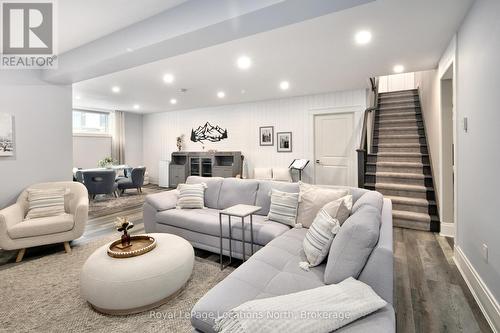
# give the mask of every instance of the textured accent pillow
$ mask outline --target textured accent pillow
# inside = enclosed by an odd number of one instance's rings
[[[381,218],[381,214],[378,209],[370,205],[362,205],[359,209],[348,218],[332,242],[324,275],[324,280],[326,284],[331,284],[338,283],[349,277],[357,279],[370,255],[372,251],[378,242],[380,232]]]
[[[201,183],[197,184],[179,184],[177,188],[179,192],[177,203],[177,208],[182,209],[199,209],[204,208],[204,193],[207,186],[205,183]]]
[[[283,192],[272,188],[271,195],[271,203],[269,213],[267,217],[270,220],[277,222],[282,223],[289,226],[294,227],[296,223],[298,204],[299,206],[299,193],[291,193]]]
[[[63,188],[59,188],[55,189],[28,189],[28,212],[25,218],[25,220],[40,218],[46,217],[57,216],[65,214],[65,202],[64,197],[67,192],[67,190]]]
[[[254,171],[254,178],[257,179],[264,180],[268,180],[272,179],[272,169],[270,168],[255,168]]]
[[[349,216],[352,205],[352,196],[348,195],[327,204],[320,210],[311,226],[307,232],[303,242],[303,246],[304,252],[308,261],[308,266],[313,267],[321,264],[328,254],[332,242],[335,236],[338,232],[341,226]]]
[[[286,168],[273,168],[272,171],[272,179],[275,181],[279,181],[292,182],[292,178],[290,173],[290,169]]]
[[[298,208],[297,223],[301,223],[303,227],[309,228],[321,208],[328,203],[336,200],[349,194],[349,191],[345,189],[336,189],[324,188],[300,182],[300,203]]]

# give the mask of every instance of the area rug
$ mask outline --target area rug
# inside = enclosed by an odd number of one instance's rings
[[[194,304],[209,290],[228,275],[234,268],[228,267],[221,272],[216,262],[196,257],[193,273],[185,288],[173,299],[154,310],[156,317],[149,311],[139,314],[124,316],[109,316],[96,313],[80,295],[79,274],[86,259],[99,247],[113,240],[113,237],[108,237],[73,248],[71,255],[63,252],[43,257],[39,259],[19,264],[11,268],[0,271],[0,332],[157,332],[193,332],[188,315]]]
[[[168,190],[157,186],[147,186],[142,188],[142,193],[138,193],[135,189],[128,190],[118,198],[111,195],[99,195],[94,199],[89,201],[89,217],[99,217],[104,215],[108,215],[128,209],[138,207],[143,205],[146,195],[160,192]]]

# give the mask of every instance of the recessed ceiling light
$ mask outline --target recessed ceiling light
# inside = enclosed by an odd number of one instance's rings
[[[126,51],[128,52],[132,52],[135,51],[131,48],[126,48]]]
[[[241,94],[245,94],[246,92],[245,88],[244,90],[243,88],[241,91]]]
[[[360,31],[355,34],[355,40],[357,44],[362,45],[368,44],[371,40],[372,39],[372,35],[370,31],[364,30]]]
[[[140,109],[140,105],[139,104],[135,104],[134,103],[133,108],[136,110]]]
[[[283,90],[288,90],[290,86],[290,85],[288,81],[284,81],[280,82],[280,88]]]
[[[174,105],[177,104],[177,100],[173,98],[171,99],[170,100],[170,104]]]
[[[404,66],[402,65],[396,65],[393,67],[393,71],[396,73],[402,73],[404,70]]]
[[[169,84],[173,83],[174,79],[175,79],[173,74],[168,73],[163,76],[163,81],[168,84]]]
[[[220,91],[217,93],[217,97],[220,98],[224,98],[226,96],[224,91]]]
[[[114,86],[113,85],[112,90],[114,93],[119,93],[121,90],[119,86]]]
[[[77,95],[75,97],[76,100],[80,100],[81,98],[81,96]]]
[[[252,59],[247,56],[242,56],[237,59],[237,65],[240,69],[245,70],[251,67],[252,63]]]

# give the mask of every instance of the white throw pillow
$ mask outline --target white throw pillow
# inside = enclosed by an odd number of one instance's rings
[[[273,179],[272,178],[272,169],[270,168],[255,168],[254,171],[254,179],[267,180]]]
[[[299,197],[299,193],[291,193],[283,192],[272,188],[271,195],[271,203],[269,213],[267,217],[270,220],[277,222],[282,223],[289,226],[294,227],[296,223],[298,205]]]
[[[276,181],[281,181],[292,182],[290,171],[288,168],[273,168],[272,171],[272,179]]]
[[[25,220],[47,217],[56,216],[65,214],[65,201],[64,196],[68,191],[64,188],[57,188],[53,189],[28,189],[28,212],[25,218]]]
[[[303,242],[303,246],[304,252],[308,261],[308,267],[313,267],[321,264],[328,254],[333,240],[339,230],[341,225],[346,221],[349,216],[352,206],[352,196],[348,195],[327,204],[320,210],[311,226],[307,232]]]
[[[310,227],[319,211],[322,207],[328,203],[336,200],[349,194],[349,191],[345,189],[337,189],[325,188],[300,182],[300,203],[298,209],[297,223],[303,224],[301,225],[306,228]]]
[[[196,184],[179,184],[177,188],[179,192],[177,203],[177,209],[199,209],[204,208],[204,193],[207,186],[205,183],[200,183]]]

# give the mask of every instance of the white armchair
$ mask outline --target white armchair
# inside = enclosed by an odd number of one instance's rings
[[[19,250],[16,260],[17,263],[22,260],[27,248],[48,244],[63,243],[67,253],[71,252],[69,241],[79,238],[83,234],[88,215],[88,207],[89,203],[87,189],[83,184],[76,182],[54,182],[50,183],[41,183],[30,186],[30,189],[65,188],[70,190],[65,196],[65,210],[67,214],[58,216],[33,219],[26,221],[23,221],[28,209],[28,203],[27,199],[28,195],[27,189],[23,191],[18,198],[16,203],[0,211],[0,248],[7,250]]]

